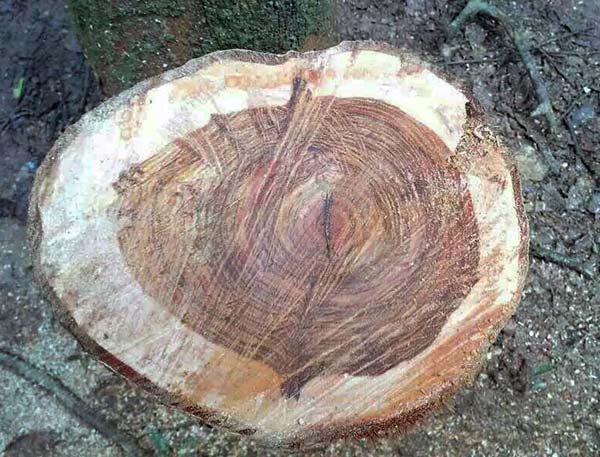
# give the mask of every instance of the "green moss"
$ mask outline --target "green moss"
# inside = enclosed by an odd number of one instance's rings
[[[250,0],[235,2],[231,2],[220,0],[209,0],[202,2],[202,8],[204,24],[211,32],[203,44],[206,51],[236,47],[277,52],[297,48],[306,36],[318,32],[323,25],[323,18],[327,16],[328,12],[323,3],[316,0],[290,0],[264,1]]]
[[[154,16],[169,17],[178,17],[186,12],[186,7],[190,2],[183,0],[149,0],[145,1],[133,0],[123,0],[118,2],[117,15],[124,17]]]
[[[89,61],[100,77],[106,92],[112,94],[132,85],[136,82],[181,64],[190,59],[220,49],[241,48],[273,52],[280,52],[299,48],[308,37],[321,34],[330,34],[333,30],[331,0],[111,0],[69,0],[72,17]]]

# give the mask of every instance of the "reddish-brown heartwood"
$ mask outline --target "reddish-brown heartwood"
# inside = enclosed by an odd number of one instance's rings
[[[467,97],[409,53],[374,43],[345,43],[322,52],[277,56],[244,51],[217,52],[139,85],[89,113],[56,143],[38,174],[31,204],[30,229],[37,276],[67,325],[103,362],[174,404],[210,422],[250,435],[271,445],[294,447],[315,445],[338,437],[371,435],[386,429],[404,430],[446,398],[475,373],[486,345],[493,339],[518,302],[527,268],[527,233],[517,177],[500,144],[468,107]]]

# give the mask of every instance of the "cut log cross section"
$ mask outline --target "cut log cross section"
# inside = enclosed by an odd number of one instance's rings
[[[493,339],[518,302],[527,270],[527,233],[517,176],[503,148],[477,114],[467,114],[468,98],[409,53],[375,43],[344,43],[327,51],[279,56],[245,51],[226,51],[212,54],[139,85],[89,113],[58,141],[38,173],[30,211],[30,232],[38,278],[68,326],[103,362],[174,404],[206,420],[277,446],[302,447],[323,443],[339,437],[372,435],[387,428],[403,431],[454,392],[477,371],[485,347]]]

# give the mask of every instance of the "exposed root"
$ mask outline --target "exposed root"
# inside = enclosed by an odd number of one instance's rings
[[[137,444],[135,439],[117,428],[96,414],[77,396],[72,392],[59,380],[36,367],[20,357],[0,349],[0,366],[20,377],[38,386],[49,394],[71,414],[78,418],[85,424],[97,430],[101,435],[119,445],[127,456],[143,456],[148,454]]]
[[[530,51],[530,47],[518,29],[514,27],[509,17],[493,5],[481,0],[470,0],[457,17],[452,22],[449,27],[450,34],[455,35],[461,28],[466,21],[474,15],[479,14],[483,14],[491,17],[501,23],[511,38],[519,55],[523,61],[533,84],[539,104],[531,114],[533,116],[544,115],[553,131],[557,125],[557,119],[552,106],[546,85],[543,80],[532,55]]]
[[[564,122],[568,130],[572,140],[574,149],[576,155],[581,161],[583,165],[591,177],[598,183],[600,175],[591,157],[588,156],[582,149],[577,137],[577,134],[573,125],[568,115],[564,117]]]
[[[535,245],[532,244],[530,248],[531,255],[536,258],[545,261],[553,263],[557,265],[571,270],[582,275],[583,276],[588,279],[594,279],[594,273],[586,268],[573,258],[550,249]]]

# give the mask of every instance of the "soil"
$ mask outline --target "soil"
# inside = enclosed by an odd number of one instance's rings
[[[522,172],[524,197],[530,223],[533,256],[526,290],[518,311],[491,348],[486,369],[448,405],[408,435],[369,442],[340,442],[312,454],[336,456],[589,456],[600,455],[600,286],[598,266],[600,251],[600,6],[596,0],[533,0],[526,2],[494,1],[526,35],[560,121],[555,131],[550,133],[544,118],[530,117],[537,103],[533,86],[505,30],[492,19],[480,15],[469,21],[457,36],[449,38],[444,30],[464,5],[465,1],[425,0],[339,0],[336,9],[337,33],[341,39],[377,39],[420,51],[452,78],[464,82],[486,109],[494,129],[505,137]],[[251,440],[204,426],[182,413],[166,407],[90,358],[58,323],[33,281],[24,232],[28,195],[36,167],[62,130],[103,98],[95,74],[89,70],[62,0],[35,2],[5,0],[0,3],[0,253],[0,449],[8,456],[124,456],[115,427],[151,456],[279,455],[257,447]],[[41,388],[45,378],[26,378],[3,362],[16,354],[63,387]],[[72,392],[99,420],[82,420],[79,408],[69,407],[52,388]]]

